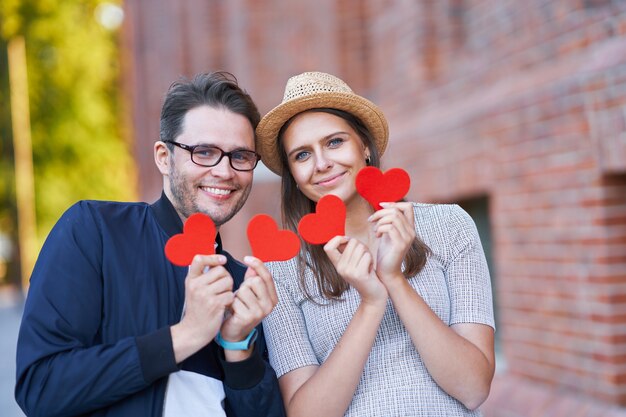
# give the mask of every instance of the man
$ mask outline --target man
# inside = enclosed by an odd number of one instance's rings
[[[265,347],[260,322],[278,302],[271,276],[260,260],[247,256],[243,266],[222,249],[218,233],[215,255],[196,255],[189,268],[172,265],[164,255],[164,246],[170,237],[182,232],[184,221],[198,211],[211,217],[217,228],[233,217],[246,201],[259,157],[255,152],[255,129],[261,116],[252,100],[228,73],[199,74],[191,81],[180,81],[171,85],[162,107],[160,140],[154,146],[155,162],[163,177],[163,194],[155,204],[81,201],[69,209],[50,232],[33,272],[18,340],[16,399],[27,415],[169,416],[283,416],[284,412],[275,373],[262,357]]]

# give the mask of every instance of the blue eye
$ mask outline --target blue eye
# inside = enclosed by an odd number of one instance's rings
[[[344,139],[340,138],[333,138],[328,141],[328,146],[332,148],[335,148],[341,146],[341,145],[344,141]]]
[[[308,158],[310,154],[310,153],[306,151],[301,151],[303,152],[298,152],[295,156],[295,160],[298,161],[302,161]]]

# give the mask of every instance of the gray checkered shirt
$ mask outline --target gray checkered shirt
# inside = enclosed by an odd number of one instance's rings
[[[481,323],[495,328],[489,272],[475,224],[469,215],[457,205],[414,204],[416,232],[433,252],[421,273],[409,279],[411,285],[443,322],[449,325],[457,323]],[[390,301],[389,302],[373,346],[346,416],[422,416],[426,417],[481,416],[480,411],[471,411],[441,389],[431,377]],[[314,290],[316,301],[324,305],[318,305],[306,299],[298,283],[295,258],[290,261],[267,263],[277,285],[279,303],[263,324],[270,354],[270,362],[279,377],[299,367],[322,364],[330,354],[344,332],[359,304],[360,296],[352,287],[344,293],[340,302],[325,300]],[[307,271],[307,283],[312,290],[316,288],[311,272]]]

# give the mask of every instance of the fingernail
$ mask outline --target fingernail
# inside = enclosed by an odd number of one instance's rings
[[[244,256],[244,262],[249,263],[253,262],[256,258],[252,256]]]
[[[378,204],[382,207],[387,207],[391,204],[393,203],[387,202],[381,202]]]

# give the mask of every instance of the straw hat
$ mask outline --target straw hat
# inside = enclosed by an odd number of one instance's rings
[[[332,75],[320,72],[307,72],[291,77],[287,82],[282,102],[263,117],[256,130],[257,138],[257,152],[261,154],[263,163],[273,172],[281,176],[282,169],[277,142],[277,137],[281,128],[289,119],[297,114],[307,110],[319,108],[331,108],[345,111],[357,117],[367,128],[373,136],[375,145],[380,155],[384,153],[388,140],[388,126],[386,118],[380,109],[370,101],[360,96],[356,95],[344,81]]]

